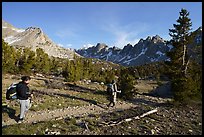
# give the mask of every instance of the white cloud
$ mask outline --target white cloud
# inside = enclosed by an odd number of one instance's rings
[[[70,44],[66,44],[65,47],[72,47],[74,45]]]
[[[69,37],[73,38],[77,38],[79,36],[80,32],[81,31],[83,30],[83,26],[81,26],[81,24],[74,22],[75,23],[70,22],[65,25],[59,26],[58,25],[59,29],[56,31],[55,35],[61,38],[71,38]]]
[[[59,43],[57,45],[64,48],[70,48],[74,45],[70,44],[64,44],[66,45]]]
[[[63,47],[65,45],[58,43],[57,45],[61,47]]]
[[[82,49],[86,49],[90,47],[93,47],[95,45],[91,44],[84,44]]]
[[[148,29],[148,25],[143,23],[138,22],[134,23],[130,23],[125,25],[121,25],[115,22],[108,22],[110,23],[106,23],[106,25],[101,28],[107,31],[112,34],[113,34],[114,38],[114,41],[113,46],[120,47],[118,48],[122,48],[126,45],[130,43],[130,44],[134,45],[138,42],[141,37],[138,36],[139,34],[144,32]]]
[[[59,30],[56,32],[56,36],[61,37],[59,38],[64,38],[69,37],[67,38],[72,37],[78,36],[77,35],[74,30],[68,29],[62,29],[64,30]]]
[[[170,40],[171,39],[170,35],[162,34],[164,35],[161,35],[164,40]]]

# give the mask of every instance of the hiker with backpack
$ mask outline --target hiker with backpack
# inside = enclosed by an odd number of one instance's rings
[[[107,105],[108,109],[111,105],[112,104],[113,104],[112,107],[114,107],[116,103],[117,92],[120,93],[122,92],[120,91],[118,91],[117,88],[116,81],[114,80],[112,80],[112,83],[107,85],[107,91],[109,95],[109,99],[110,103]]]
[[[22,81],[18,83],[16,87],[17,99],[19,99],[20,105],[20,114],[18,123],[21,123],[23,120],[25,116],[25,114],[29,109],[31,106],[31,96],[32,96],[29,90],[28,83],[29,85],[29,81],[32,79],[28,76],[23,76],[21,79]]]

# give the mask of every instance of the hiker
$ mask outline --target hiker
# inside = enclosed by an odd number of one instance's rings
[[[23,76],[21,79],[22,81],[18,83],[16,88],[17,96],[18,101],[19,99],[20,107],[20,113],[18,123],[21,123],[23,120],[25,116],[25,114],[31,106],[30,103],[31,105],[31,98],[32,94],[31,96],[28,85],[30,80],[32,79],[28,76]]]
[[[107,86],[111,86],[106,89],[110,91],[108,91],[109,93],[109,97],[110,103],[106,106],[108,106],[108,108],[112,105],[110,104],[114,104],[111,106],[114,107],[116,103],[116,100],[117,92],[121,93],[120,92],[122,91],[118,91],[117,88],[116,81],[114,80],[112,80],[112,83]]]

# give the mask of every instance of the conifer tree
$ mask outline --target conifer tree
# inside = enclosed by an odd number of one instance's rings
[[[21,71],[25,73],[30,73],[32,68],[33,68],[33,66],[35,62],[35,52],[33,51],[29,48],[24,48],[20,59],[18,64],[20,68]]]
[[[130,73],[128,69],[121,69],[120,73],[119,82],[118,80],[119,89],[121,89],[121,94],[119,94],[119,98],[120,97],[124,99],[129,99],[133,97],[134,82],[134,78]]]
[[[89,79],[90,72],[89,72],[92,66],[91,67],[90,59],[84,59],[83,62],[83,75],[82,73],[83,77],[83,78],[88,79]]]
[[[11,73],[15,72],[16,68],[15,66],[16,54],[15,49],[11,46],[7,44],[9,43],[4,42],[3,38],[2,41],[2,68],[3,72],[11,72]]]
[[[74,75],[75,81],[83,79],[82,78],[82,76],[83,72],[82,74],[83,70],[83,65],[82,67],[83,63],[82,65],[82,59],[80,58],[76,58],[75,61],[74,66],[75,70],[74,68],[74,73],[75,77]]]
[[[36,50],[36,59],[35,68],[37,72],[40,72],[45,73],[49,72],[50,68],[50,63],[49,65],[50,61],[48,54],[44,52],[44,50],[40,48],[39,48],[37,49]]]
[[[169,29],[169,34],[172,38],[171,41],[170,41],[173,47],[173,49],[172,51],[167,53],[167,56],[169,56],[171,61],[170,64],[173,75],[172,76],[180,77],[181,76],[186,76],[187,74],[188,65],[190,60],[189,61],[189,56],[187,52],[187,46],[189,43],[189,36],[192,24],[191,19],[187,16],[189,16],[189,12],[185,9],[181,9],[179,19],[177,19],[177,23],[179,24],[173,24],[174,28],[175,29]]]
[[[189,16],[189,12],[185,9],[181,9],[179,19],[177,19],[177,24],[173,24],[174,28],[175,29],[169,29],[169,34],[172,38],[170,42],[172,43],[173,49],[169,52],[167,54],[168,57],[170,57],[170,61],[167,61],[166,63],[168,67],[171,81],[172,81],[172,90],[174,94],[174,100],[183,104],[189,103],[194,97],[198,97],[201,96],[201,86],[198,85],[201,84],[201,78],[198,77],[199,69],[195,68],[198,65],[196,65],[188,52],[188,47],[192,41],[191,42],[190,36],[190,32],[192,24],[191,19],[187,16]]]
[[[71,61],[67,60],[66,65],[64,67],[62,74],[65,79],[65,81],[71,82],[75,81],[75,69],[73,60],[69,60]]]
[[[61,71],[60,73],[61,70],[60,70],[62,62],[64,61],[58,57],[51,57],[50,62],[50,70],[52,73],[52,74],[56,75],[60,75]]]

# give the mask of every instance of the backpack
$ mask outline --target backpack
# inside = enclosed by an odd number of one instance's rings
[[[6,93],[6,99],[9,100],[13,100],[17,99],[17,92],[16,91],[17,83],[13,83],[7,88]]]
[[[113,94],[114,89],[113,88],[113,84],[108,84],[107,87],[107,92],[109,95]]]

